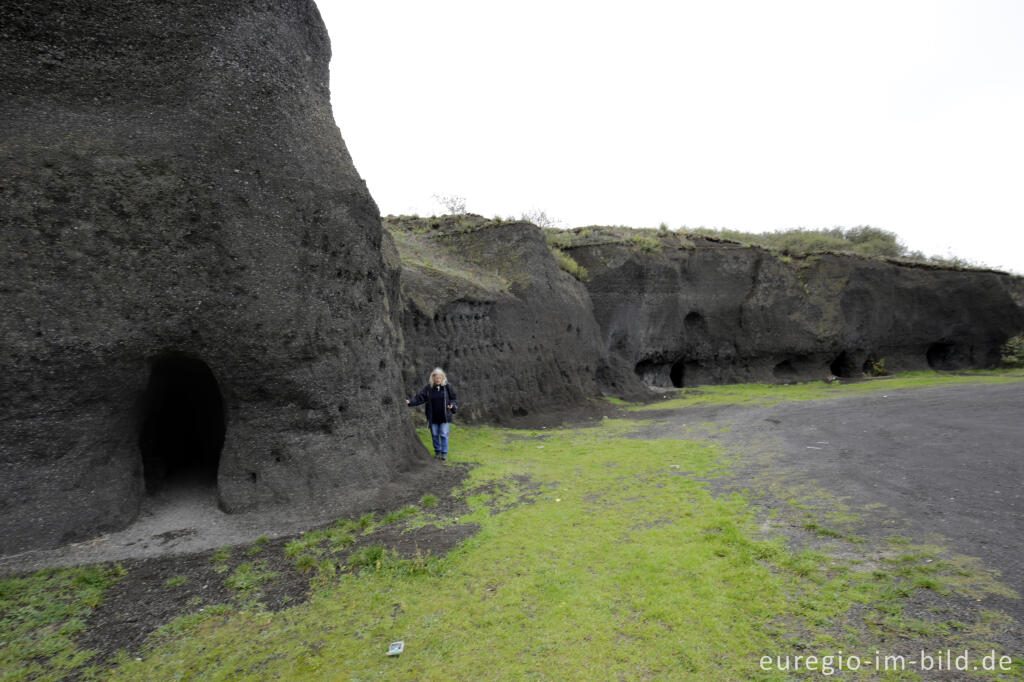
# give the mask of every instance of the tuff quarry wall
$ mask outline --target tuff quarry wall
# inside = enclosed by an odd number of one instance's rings
[[[478,216],[446,216],[438,218],[386,218],[385,223],[401,253],[402,324],[407,387],[422,385],[431,366],[444,365],[458,386],[464,386],[465,418],[500,422],[538,410],[559,409],[599,395],[633,398],[652,397],[651,388],[744,382],[775,383],[826,379],[829,375],[858,379],[879,360],[887,371],[991,367],[999,365],[1001,344],[1024,328],[1024,279],[987,271],[961,271],[833,254],[794,258],[737,243],[665,232],[607,228],[581,228],[570,231],[547,230],[547,238],[587,271],[582,283],[561,270],[543,230],[528,223],[485,220]]]
[[[329,42],[313,0],[98,1],[57,3],[11,0],[0,5],[0,225],[0,303],[3,313],[0,346],[0,553],[54,546],[132,522],[144,495],[178,474],[212,477],[227,512],[286,505],[322,514],[339,508],[427,460],[408,413],[396,404],[404,392],[394,352],[399,335],[388,299],[399,295],[382,258],[379,212],[358,175],[332,118],[328,93]]]
[[[1000,345],[1024,328],[1024,289],[1021,278],[988,271],[960,271],[833,254],[793,258],[731,242],[687,237],[673,233],[631,237],[620,230],[575,230],[564,250],[589,271],[586,285],[605,346],[614,361],[629,366],[651,386],[682,386],[739,382],[780,382],[821,379],[831,374],[858,378],[870,362],[881,360],[888,371],[998,366]]]
[[[544,231],[534,225],[469,216],[388,220],[388,234],[332,120],[327,87],[328,39],[312,0],[125,0],[49,3],[9,0],[0,5],[0,272],[0,554],[54,546],[125,526],[135,518],[147,493],[186,477],[206,479],[227,512],[280,509],[316,516],[345,514],[429,462],[402,399],[420,388],[435,365],[449,370],[463,406],[459,419],[505,423],[547,415],[603,395],[639,398],[655,387],[746,381],[788,381],[859,375],[868,360],[884,360],[888,370],[991,366],[1006,338],[1024,329],[1023,280],[998,273],[942,270],[835,255],[788,259],[760,249],[681,235],[597,228],[561,233],[558,244],[589,273],[580,281],[561,269]]]
[[[405,382],[410,394],[426,384],[429,372],[437,365],[448,370],[461,402],[460,419],[501,423],[560,410],[606,392],[636,394],[641,388],[635,377],[609,363],[586,289],[581,283],[559,268],[540,229],[528,223],[488,221],[478,216],[466,215],[423,220],[390,217],[385,221],[400,253]]]

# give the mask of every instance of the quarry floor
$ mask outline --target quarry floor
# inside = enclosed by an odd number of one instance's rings
[[[650,420],[636,436],[698,439],[718,443],[733,456],[730,476],[711,483],[723,493],[742,489],[765,514],[766,530],[773,532],[770,510],[793,504],[794,497],[821,510],[842,509],[848,515],[843,530],[871,540],[899,536],[974,558],[1002,584],[1024,596],[1024,438],[1024,380],[1006,384],[953,386],[873,392],[829,399],[762,406],[721,406],[622,413],[624,417]],[[92,617],[80,645],[110,654],[120,649],[137,650],[149,633],[182,612],[182,595],[163,588],[168,579],[186,575],[206,605],[230,601],[231,594],[211,564],[212,547],[250,543],[263,534],[270,537],[265,556],[283,557],[283,545],[300,530],[300,520],[258,517],[232,518],[217,511],[211,490],[192,489],[175,497],[156,499],[137,524],[120,534],[47,553],[0,558],[0,574],[33,570],[52,565],[120,560],[130,570]],[[367,540],[410,551],[412,546],[439,556],[476,531],[471,524],[440,529],[423,528],[410,538],[393,529]],[[304,600],[310,579],[283,564],[267,566],[283,576],[264,596],[269,608],[281,608]],[[455,517],[461,504],[442,494],[463,479],[465,467],[431,462],[429,487]],[[979,606],[999,610],[1024,624],[1024,599],[988,595],[980,605],[945,599],[938,606],[954,615]],[[414,502],[423,491],[410,488],[402,499],[382,500],[382,510]],[[229,560],[230,568],[250,558],[240,550]],[[1009,646],[1024,647],[1024,625]],[[791,523],[790,536],[800,541],[800,529]],[[610,417],[615,407],[601,410]]]
[[[1024,381],[991,385],[961,385],[872,392],[823,400],[781,403],[770,406],[723,406],[648,413],[655,421],[640,437],[678,437],[681,426],[693,438],[715,441],[737,456],[728,479],[714,484],[722,491],[746,490],[764,511],[796,504],[826,512],[839,510],[845,519],[842,530],[874,541],[897,535],[916,544],[932,544],[962,556],[977,558],[994,579],[1024,597]],[[988,597],[980,606],[1001,610],[1017,619],[1024,641],[1024,598]]]

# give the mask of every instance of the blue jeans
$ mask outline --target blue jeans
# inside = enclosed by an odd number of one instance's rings
[[[448,422],[437,424],[432,423],[428,426],[430,427],[435,455],[440,457],[444,460],[447,460],[448,446],[450,425]]]

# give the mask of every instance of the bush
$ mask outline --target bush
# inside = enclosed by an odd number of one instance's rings
[[[660,251],[661,245],[659,241],[655,238],[642,235],[635,235],[630,238],[630,242],[634,250],[639,250],[646,253]]]
[[[888,372],[885,366],[885,362],[884,358],[876,359],[870,355],[864,365],[864,372],[870,376],[887,376]]]
[[[1004,366],[1017,368],[1024,367],[1024,332],[1010,338],[1002,347],[1002,361]]]
[[[569,255],[557,248],[551,246],[551,250],[560,268],[567,272],[579,281],[586,281],[588,274],[587,269],[579,264]]]
[[[816,229],[798,228],[777,232],[750,233],[725,229],[717,230],[705,228],[688,229],[688,233],[728,239],[777,251],[789,256],[801,257],[816,253],[835,252],[850,253],[869,258],[905,258],[922,261],[929,260],[917,252],[911,252],[899,240],[896,234],[882,229],[869,226],[860,226],[847,229],[840,228]]]
[[[520,215],[522,221],[531,223],[542,228],[550,228],[557,227],[558,221],[548,216],[545,211],[537,209],[532,209],[529,211],[524,212]]]
[[[455,195],[450,195],[434,194],[433,199],[442,205],[448,214],[461,215],[466,213],[466,198]]]

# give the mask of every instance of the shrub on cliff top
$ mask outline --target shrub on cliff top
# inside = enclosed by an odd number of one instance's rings
[[[683,228],[690,234],[726,239],[781,252],[791,256],[804,256],[809,254],[831,252],[850,253],[864,257],[903,258],[926,260],[922,254],[909,252],[906,246],[900,242],[896,234],[882,229],[869,226],[860,226],[852,228],[810,229],[800,228],[777,232],[748,233],[735,230],[700,228]]]

